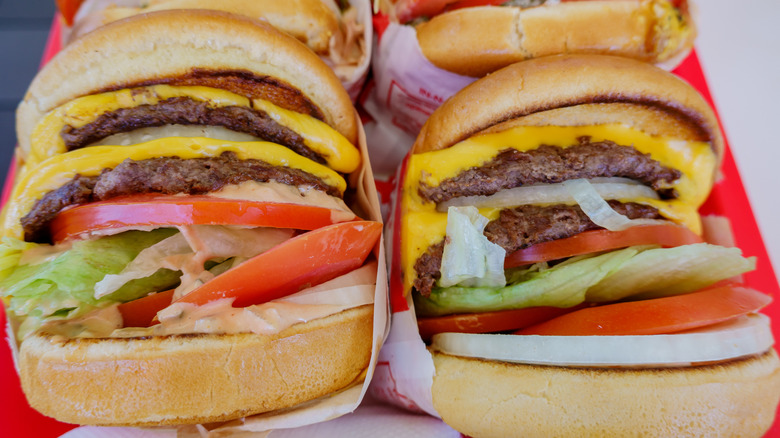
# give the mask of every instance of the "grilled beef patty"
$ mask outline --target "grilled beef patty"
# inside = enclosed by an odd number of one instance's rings
[[[300,135],[286,127],[279,124],[263,111],[241,106],[232,106],[212,108],[207,102],[196,101],[186,97],[170,98],[153,105],[141,105],[131,108],[122,108],[102,114],[92,122],[78,128],[66,125],[60,133],[69,151],[81,148],[114,134],[126,132],[145,127],[155,127],[174,124],[184,125],[221,126],[233,131],[250,134],[261,139],[285,146],[298,154],[322,164],[326,162],[324,158],[309,148]]]
[[[327,185],[317,177],[298,169],[274,166],[259,160],[239,160],[233,152],[226,152],[218,157],[186,159],[175,157],[165,157],[136,161],[127,159],[113,169],[104,169],[99,176],[85,177],[78,175],[58,189],[49,192],[37,201],[29,213],[21,219],[26,241],[36,242],[50,242],[49,224],[60,211],[69,206],[99,201],[116,197],[147,193],[168,194],[203,194],[219,190],[226,185],[235,184],[251,180],[261,182],[273,181],[293,186],[305,186],[325,192],[332,196],[340,196],[337,189]]]
[[[505,249],[508,254],[535,244],[569,237],[585,231],[600,228],[590,220],[577,205],[560,205],[547,206],[526,205],[500,211],[500,217],[486,225],[484,234],[489,240]],[[418,277],[414,281],[415,290],[427,297],[441,275],[440,271],[445,241],[442,241],[430,247],[417,261],[414,267]],[[617,201],[609,201],[610,206],[618,212],[632,219],[644,218],[651,219],[662,219],[655,207],[634,203],[621,203]]]
[[[418,190],[422,198],[438,204],[457,197],[494,194],[500,190],[529,185],[559,183],[570,179],[604,177],[623,177],[638,181],[655,189],[663,199],[667,199],[677,197],[673,190],[665,188],[682,175],[679,171],[662,165],[647,154],[643,154],[629,146],[622,146],[610,141],[591,142],[589,137],[579,137],[579,144],[564,148],[546,145],[527,152],[520,152],[514,149],[506,149],[492,160],[479,167],[474,167],[441,182],[439,186],[433,188],[422,183]]]

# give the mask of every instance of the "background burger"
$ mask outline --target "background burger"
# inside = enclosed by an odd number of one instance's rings
[[[443,104],[424,125],[406,165],[401,204],[401,275],[405,290],[412,295],[422,337],[431,339],[435,372],[432,389],[433,405],[444,421],[469,436],[548,436],[629,435],[666,436],[722,434],[760,435],[771,426],[780,395],[780,372],[767,317],[755,313],[770,301],[766,295],[727,280],[754,267],[754,260],[741,257],[740,250],[703,243],[698,209],[711,189],[723,147],[715,115],[700,95],[679,78],[642,62],[608,56],[582,55],[549,57],[517,63],[474,83]]]
[[[354,6],[349,1],[337,2],[333,0],[301,0],[281,2],[272,0],[223,0],[218,2],[203,0],[153,0],[149,1],[131,0],[65,0],[60,2],[59,9],[68,25],[72,26],[68,35],[69,42],[98,27],[123,18],[142,13],[176,9],[197,9],[218,10],[263,20],[280,30],[289,34],[308,46],[328,64],[347,87],[364,76],[370,55],[364,32],[366,18],[360,16],[362,9]]]
[[[382,11],[402,23],[416,26],[418,43],[425,57],[438,67],[461,75],[479,77],[513,63],[526,59],[557,54],[590,53],[618,55],[653,63],[675,64],[682,60],[691,49],[696,33],[686,1],[655,0],[559,1],[530,0],[520,1],[491,0],[398,0],[386,2]]]
[[[377,276],[381,270],[377,249],[382,224],[358,218],[377,219],[376,199],[365,191],[373,187],[355,111],[337,77],[314,53],[296,40],[259,21],[222,12],[176,10],[139,15],[104,26],[66,47],[36,76],[18,110],[18,176],[4,212],[1,289],[14,341],[18,342],[17,364],[24,392],[34,408],[61,421],[86,424],[147,425],[222,421],[293,406],[362,382],[382,334],[373,330]]]

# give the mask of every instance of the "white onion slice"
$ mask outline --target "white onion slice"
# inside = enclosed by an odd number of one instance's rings
[[[517,363],[544,365],[602,367],[671,367],[727,360],[763,353],[774,344],[768,317],[760,314],[751,314],[716,325],[679,334],[665,335],[623,336],[550,336],[528,335],[442,333],[433,336],[433,349],[452,355]]]
[[[233,131],[223,127],[219,126],[187,125],[163,125],[165,126],[141,128],[131,131],[114,134],[89,145],[91,146],[104,145],[117,145],[122,146],[131,145],[168,137],[203,137],[231,141],[259,141],[260,139],[250,134]]]
[[[502,190],[490,196],[470,196],[454,198],[438,205],[437,210],[446,211],[449,206],[466,206],[471,205],[480,208],[505,208],[530,204],[575,204],[576,200],[564,184],[541,184]],[[645,198],[658,199],[658,195],[653,189],[626,178],[596,178],[589,181],[601,199],[632,199]]]
[[[563,185],[582,210],[594,224],[611,231],[620,231],[632,226],[639,225],[658,223],[656,220],[640,219],[630,219],[614,210],[592,184],[584,179],[566,180]]]

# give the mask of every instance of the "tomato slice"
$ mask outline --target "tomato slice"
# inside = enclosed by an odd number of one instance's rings
[[[726,284],[688,294],[641,301],[625,302],[585,308],[515,332],[521,335],[559,335],[564,336],[599,335],[646,335],[667,334],[711,325],[759,310],[771,302],[771,298],[767,295],[738,284]]]
[[[74,18],[79,8],[83,2],[83,0],[56,0],[57,7],[65,22],[70,27],[73,23]]]
[[[156,293],[135,300],[120,304],[117,308],[123,317],[123,327],[147,327],[151,326],[158,312],[172,303],[174,289]]]
[[[354,220],[358,218],[352,213],[320,207],[285,203],[237,200],[205,196],[176,196],[141,195],[130,197],[124,197],[82,205],[61,211],[52,222],[50,227],[54,242],[60,242],[87,232],[137,227],[176,225],[240,225],[311,230],[336,223]]]
[[[347,273],[361,266],[379,239],[382,228],[382,223],[366,221],[356,221],[332,225],[302,234],[248,260],[236,267],[218,276],[176,301],[179,302],[201,304],[223,298],[234,298],[233,307],[242,307],[265,302],[297,292],[307,287],[319,284]]]
[[[528,327],[573,311],[583,308],[584,305],[568,308],[546,307],[538,307],[481,313],[448,315],[441,317],[434,317],[418,318],[417,322],[420,334],[423,340],[429,340],[434,334],[446,332],[473,333],[490,333],[510,331]]]
[[[702,238],[688,229],[677,225],[644,225],[631,227],[621,231],[597,230],[588,231],[566,238],[537,244],[514,252],[508,255],[505,260],[505,268],[510,268],[540,262],[560,259],[590,253],[639,245],[659,245],[663,247],[673,247],[703,242]]]

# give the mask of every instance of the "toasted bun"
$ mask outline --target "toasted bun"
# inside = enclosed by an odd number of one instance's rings
[[[706,141],[711,143],[718,157],[722,156],[723,140],[715,114],[707,102],[695,89],[678,77],[661,69],[642,62],[621,57],[600,55],[560,55],[529,60],[514,64],[471,84],[449,99],[431,115],[422,129],[413,147],[413,153],[419,153],[444,149],[482,131],[502,129],[514,125],[580,125],[606,123],[624,123],[656,135],[669,135],[684,140]]]
[[[18,365],[23,389],[32,407],[63,422],[98,425],[169,425],[222,421],[292,406],[340,390],[361,379],[371,357],[373,305],[366,305],[324,318],[293,326],[276,335],[237,334],[231,335],[191,335],[128,339],[80,339],[62,340],[35,334],[21,342]]]
[[[569,2],[522,9],[518,7],[479,7],[459,9],[435,17],[417,27],[417,37],[423,54],[437,67],[466,76],[479,77],[518,61],[547,55],[581,53],[620,55],[657,64],[690,52],[695,36],[695,29],[685,7],[679,15],[667,0],[635,0],[601,1],[593,0],[584,2]]]
[[[275,0],[221,0],[217,2],[206,0],[147,0],[143,7],[109,7],[86,17],[83,23],[77,24],[70,38],[74,39],[98,27],[120,19],[141,13],[174,9],[205,9],[218,10],[266,20],[275,27],[291,35],[319,53],[328,53],[330,38],[341,30],[338,15],[321,0],[290,0],[282,2]]]
[[[667,437],[696,436],[723,436],[760,437],[772,424],[780,392],[780,362],[775,351],[771,350],[761,356],[714,365],[667,369],[633,370],[581,369],[561,367],[520,365],[463,358],[437,353],[433,354],[436,369],[432,389],[434,406],[445,422],[466,435],[477,437],[595,437],[618,436]]]
[[[17,135],[22,155],[28,153],[30,136],[36,124],[48,111],[75,98],[102,91],[152,83],[183,83],[194,85],[220,86],[224,79],[219,73],[236,73],[241,77],[251,76],[252,80],[242,82],[239,89],[251,97],[265,97],[284,107],[308,106],[351,142],[357,144],[357,125],[351,100],[333,71],[303,44],[261,21],[222,12],[205,10],[172,10],[137,15],[102,27],[67,46],[45,66],[33,81],[17,111]]]

